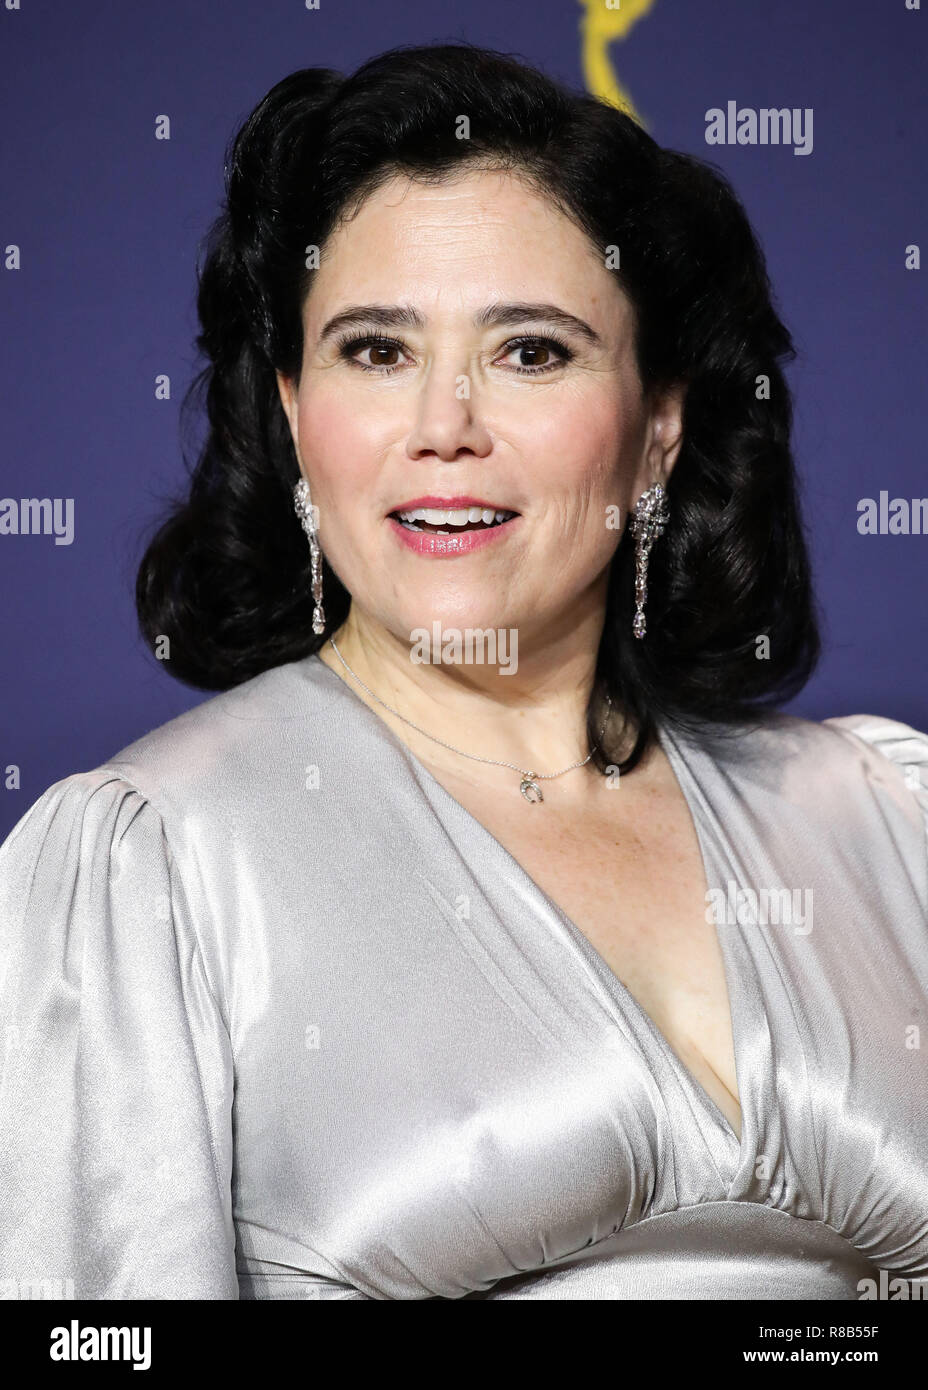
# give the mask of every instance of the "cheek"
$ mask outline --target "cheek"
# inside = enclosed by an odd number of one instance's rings
[[[553,495],[560,494],[579,503],[620,502],[624,476],[631,476],[632,468],[625,463],[629,452],[630,436],[629,424],[614,399],[581,398],[574,400],[540,418],[533,433],[540,473]]]
[[[345,498],[357,498],[362,485],[367,485],[376,471],[373,461],[377,455],[369,431],[365,427],[364,416],[351,408],[346,398],[333,391],[316,390],[301,399],[298,422],[301,455],[309,474],[313,500],[321,506],[325,503],[339,506]]]

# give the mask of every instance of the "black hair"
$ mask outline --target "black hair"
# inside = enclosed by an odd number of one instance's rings
[[[208,361],[185,395],[183,413],[205,401],[209,429],[184,492],[147,544],[136,582],[137,617],[148,646],[169,636],[171,674],[199,690],[226,690],[272,667],[311,655],[346,619],[351,597],[324,559],[326,631],[313,633],[308,544],[293,510],[292,488],[301,475],[274,373],[299,378],[303,348],[301,311],[314,272],[306,266],[306,246],[319,246],[381,184],[398,173],[440,182],[471,162],[523,175],[586,233],[600,255],[619,247],[617,278],[635,309],[637,365],[644,390],[684,382],[683,442],[667,488],[671,522],[650,553],[646,638],[634,639],[634,539],[627,527],[610,566],[606,615],[587,729],[597,767],[610,765],[609,750],[596,744],[603,695],[624,711],[638,737],[619,770],[634,768],[653,736],[655,718],[682,726],[745,721],[797,693],[819,659],[819,636],[790,442],[793,406],[781,365],[796,356],[790,334],[774,310],[764,257],[740,202],[722,172],[694,156],[662,148],[630,115],[587,94],[575,92],[511,56],[462,43],[397,47],[372,59],[348,77],[325,68],[304,68],[276,83],[243,124],[226,151],[226,197],[205,241],[205,261],[198,271],[199,349]],[[470,113],[469,139],[455,138],[461,113]]]

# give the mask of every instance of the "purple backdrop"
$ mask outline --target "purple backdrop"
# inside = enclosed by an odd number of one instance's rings
[[[462,38],[515,53],[576,85],[584,84],[583,6],[562,0],[469,0],[465,6],[425,0],[349,0],[308,11],[299,0],[160,0],[158,6],[96,0],[48,9],[30,0],[11,10],[0,9],[3,122],[0,236],[3,408],[1,497],[74,499],[74,540],[58,546],[54,534],[0,535],[4,677],[0,702],[0,772],[18,766],[22,785],[0,796],[0,839],[50,782],[97,764],[134,738],[206,697],[179,684],[145,651],[135,629],[132,588],[141,532],[182,473],[176,412],[192,371],[196,246],[218,206],[225,141],[272,83],[299,66],[326,65],[345,72],[393,44]],[[761,237],[780,307],[801,353],[789,376],[796,394],[796,443],[825,626],[826,654],[819,673],[791,709],[812,718],[861,712],[893,716],[928,731],[924,615],[928,534],[859,534],[858,504],[862,498],[916,498],[928,492],[924,474],[926,293],[922,271],[906,267],[906,248],[919,245],[928,226],[924,150],[928,113],[925,50],[928,9],[908,10],[905,0],[711,0],[623,0],[624,17],[644,10],[624,39],[604,42],[603,52],[656,140],[712,159],[731,176]],[[741,108],[812,109],[812,152],[781,144],[706,145],[706,111],[731,101]],[[616,30],[622,18],[599,3],[588,8]],[[171,116],[171,140],[155,139],[156,116]],[[171,378],[172,399],[155,399],[155,377]]]

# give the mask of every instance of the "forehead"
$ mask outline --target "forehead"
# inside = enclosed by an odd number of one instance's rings
[[[556,302],[607,331],[609,319],[620,327],[627,301],[613,273],[605,267],[605,248],[600,252],[581,229],[546,196],[514,173],[496,170],[472,170],[435,184],[424,184],[406,175],[396,175],[368,196],[351,218],[335,229],[324,246],[305,308],[307,326],[318,324],[344,302],[403,302],[463,315],[497,298]]]

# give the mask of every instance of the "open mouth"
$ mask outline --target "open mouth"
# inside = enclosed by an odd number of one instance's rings
[[[390,513],[391,517],[409,531],[450,535],[491,529],[505,524],[519,514],[512,511],[473,507],[449,510],[421,508]]]

